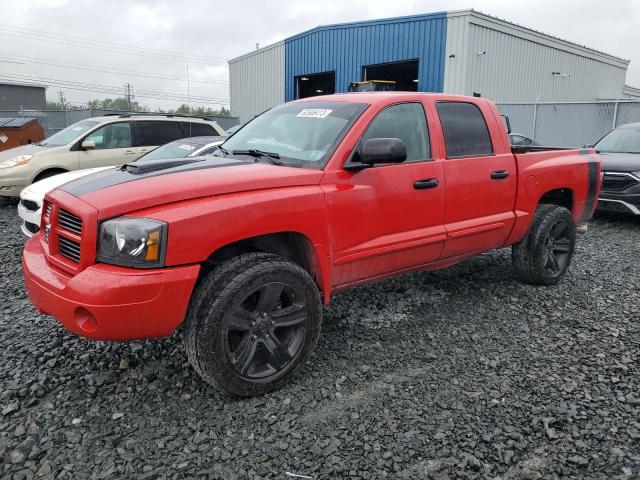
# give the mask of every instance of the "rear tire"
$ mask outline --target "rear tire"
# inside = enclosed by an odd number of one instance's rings
[[[550,285],[557,284],[564,276],[571,262],[575,248],[576,228],[570,211],[563,207],[555,205],[543,204],[537,208],[531,227],[525,238],[519,243],[512,246],[512,263],[517,277],[527,283],[535,285]]]
[[[261,395],[280,388],[307,363],[319,336],[322,317],[322,308],[318,289],[309,274],[297,264],[275,255],[262,253],[249,253],[234,257],[224,262],[206,275],[194,292],[185,323],[185,346],[190,363],[205,380],[222,392],[238,396]]]

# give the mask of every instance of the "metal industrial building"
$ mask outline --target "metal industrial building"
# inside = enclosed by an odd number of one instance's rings
[[[0,111],[44,110],[46,106],[46,87],[41,85],[33,84],[23,84],[2,82],[0,85]]]
[[[394,80],[398,90],[430,91],[483,96],[498,102],[516,102],[591,101],[621,98],[637,90],[624,86],[629,61],[471,10],[465,10],[323,26],[312,29],[229,61],[231,106],[231,114],[244,122],[268,108],[290,100],[307,96],[347,91],[351,82],[367,80]]]

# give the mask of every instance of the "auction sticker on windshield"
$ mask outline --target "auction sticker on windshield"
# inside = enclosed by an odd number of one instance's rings
[[[183,149],[187,151],[191,151],[195,149],[196,147],[191,145],[183,144],[182,144],[177,148]]]
[[[329,109],[303,109],[295,116],[305,118],[324,118],[328,116],[333,110]]]

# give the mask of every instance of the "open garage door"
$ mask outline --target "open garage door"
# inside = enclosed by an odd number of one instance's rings
[[[389,63],[365,66],[363,68],[363,78],[365,81],[372,80],[377,80],[396,81],[395,90],[400,91],[417,91],[418,87],[418,80],[419,64],[418,60],[408,60],[410,61],[393,62]]]
[[[324,73],[296,76],[296,98],[298,99],[321,95],[331,94],[335,93],[335,72],[328,72]]]

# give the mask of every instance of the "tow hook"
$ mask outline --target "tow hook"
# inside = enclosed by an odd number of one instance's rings
[[[580,234],[584,234],[587,233],[588,229],[588,224],[584,223],[576,225],[576,233]]]

